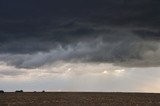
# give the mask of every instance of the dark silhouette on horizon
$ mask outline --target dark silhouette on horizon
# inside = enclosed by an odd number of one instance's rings
[[[0,90],[0,93],[4,93],[4,91],[2,90]]]
[[[15,93],[22,93],[24,91],[22,90],[16,90]]]

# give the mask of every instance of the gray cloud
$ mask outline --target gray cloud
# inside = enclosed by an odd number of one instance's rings
[[[160,53],[160,45],[158,41],[152,39],[146,40],[129,30],[115,29],[110,30],[110,32],[101,32],[103,33],[96,32],[94,37],[89,37],[87,36],[80,38],[75,42],[74,39],[70,39],[70,42],[66,43],[60,43],[60,42],[55,44],[51,42],[53,40],[49,40],[46,42],[40,43],[42,42],[38,41],[35,43],[35,47],[33,47],[33,49],[37,47],[41,48],[46,48],[49,50],[36,50],[36,52],[33,52],[29,50],[29,53],[23,53],[19,52],[15,53],[10,52],[7,54],[1,54],[0,57],[1,61],[3,61],[9,64],[9,65],[13,65],[20,68],[34,68],[53,63],[54,62],[64,60],[62,61],[77,62],[99,62],[114,63],[115,65],[126,66],[138,67],[141,66],[158,66],[160,62],[159,60],[160,58],[159,51]],[[31,45],[27,46],[34,46],[34,42],[31,42]],[[26,43],[25,42],[19,42],[17,43],[24,44]],[[12,46],[16,46],[18,45],[14,45],[11,42]],[[26,47],[24,46],[19,46],[22,47]],[[95,35],[97,34],[98,36]]]
[[[0,63],[0,75],[2,78],[7,76],[12,77],[26,74],[27,73],[26,70],[22,69],[18,69],[12,66],[7,66],[6,64],[2,63]]]
[[[0,72],[0,76],[4,77],[5,76],[13,76],[11,77],[15,76],[22,75],[26,73],[27,72],[23,72],[18,70],[1,70]]]
[[[92,0],[93,1],[87,0],[76,1],[71,0],[67,1],[61,0],[61,2],[56,1],[49,1],[49,0],[45,2],[41,0],[37,2],[29,0],[23,2],[19,0],[14,1],[8,0],[7,1],[1,0],[0,7],[0,57],[1,61],[5,62],[9,65],[12,65],[21,68],[34,68],[38,67],[58,61],[70,61],[93,62],[101,62],[112,63],[116,65],[129,66],[148,66],[149,63],[151,67],[152,66],[160,66],[159,58],[160,59],[159,53],[160,27],[159,20],[160,16],[159,14],[160,10],[159,6],[160,2],[157,0],[137,0],[131,1],[121,0],[117,1],[113,0],[100,0],[102,1]]]
[[[47,90],[78,91],[118,91],[159,92],[160,88],[158,85],[160,81],[159,78],[160,70],[159,72],[160,62],[160,0],[0,0],[0,84],[0,88],[8,91],[12,90],[21,89],[28,91],[39,90],[41,91],[45,89]]]

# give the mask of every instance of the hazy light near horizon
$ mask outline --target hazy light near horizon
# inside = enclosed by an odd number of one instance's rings
[[[111,65],[113,64],[105,63],[97,63],[99,64],[93,63],[74,63],[62,62],[58,62],[50,65],[43,66],[39,68],[32,69],[22,68],[17,68],[13,66],[8,66],[7,64],[3,63],[0,64],[0,70],[1,80],[5,79],[6,78],[16,79],[22,77],[22,80],[27,77],[31,79],[34,79],[38,77],[45,77],[47,75],[55,75],[70,74],[79,75],[92,74],[96,74],[98,75],[102,73],[105,74],[109,73],[111,74],[115,73],[119,74],[123,72],[125,70],[120,67],[116,66]],[[104,70],[106,71],[103,71]]]
[[[104,70],[106,71],[103,71],[103,74],[108,74],[108,71]]]
[[[130,92],[128,91],[137,92],[160,92],[160,84],[159,86],[160,80],[159,76],[160,74],[159,70],[160,68],[159,67],[143,68],[127,68],[115,66],[111,64],[105,63],[97,63],[99,64],[91,63],[72,63],[60,61],[56,63],[44,66],[39,68],[33,69],[21,69],[11,66],[9,66],[5,64],[0,64],[0,79],[1,89],[5,89],[9,91],[17,89],[31,90],[41,90],[43,89],[51,91],[112,91],[110,92],[119,91],[123,91]],[[14,74],[12,75],[13,72]]]

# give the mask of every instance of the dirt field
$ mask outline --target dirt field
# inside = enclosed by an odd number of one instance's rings
[[[0,106],[160,106],[160,94],[151,94],[133,93],[80,93],[68,92],[66,93],[62,92],[52,93],[46,92],[42,93],[38,92],[33,92],[35,93],[1,93],[0,96]]]

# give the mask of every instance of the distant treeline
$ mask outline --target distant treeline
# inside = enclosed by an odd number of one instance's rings
[[[21,93],[25,91],[22,90],[16,90],[15,93]],[[0,93],[6,93],[2,90],[0,90]],[[44,90],[41,92],[46,92]],[[36,92],[35,90],[34,92]]]

